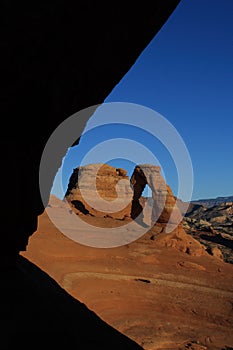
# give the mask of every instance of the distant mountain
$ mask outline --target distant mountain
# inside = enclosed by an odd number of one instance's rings
[[[233,202],[233,196],[227,196],[225,197],[218,197],[214,198],[204,199],[194,200],[190,202],[193,204],[202,205],[209,208],[220,204],[229,202]]]

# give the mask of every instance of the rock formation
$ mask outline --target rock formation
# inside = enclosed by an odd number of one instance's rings
[[[223,233],[233,235],[233,202],[227,202],[225,203],[221,203],[214,206],[208,207],[201,205],[196,205],[192,206],[190,210],[186,214],[184,219],[186,224],[186,228],[192,231],[205,231]]]
[[[206,206],[198,204],[191,203],[190,207],[184,217],[183,222],[183,226],[187,233],[193,237],[204,245],[211,255],[218,255],[222,257],[224,261],[229,263],[233,263],[233,202],[222,202],[211,207],[208,202]]]
[[[78,167],[74,169],[69,181],[68,188],[65,195],[66,198],[78,215],[90,215],[98,217],[111,217],[117,219],[123,219],[130,216],[132,196],[133,192],[131,188],[129,178],[126,174],[127,174],[126,170],[110,166],[106,164],[91,164],[84,166]]]
[[[12,260],[21,251],[25,250],[30,236],[37,229],[37,217],[45,210],[41,199],[38,174],[42,153],[49,137],[59,124],[75,113],[87,107],[101,104],[132,66],[141,53],[165,23],[178,4],[179,0],[164,1],[158,0],[144,4],[133,2],[119,1],[113,4],[106,1],[71,1],[21,2],[13,0],[3,2],[1,8],[1,38],[0,42],[1,54],[1,114],[4,121],[2,128],[2,136],[0,141],[2,166],[1,176],[3,205],[1,209],[3,216],[1,242],[2,252],[1,259]],[[58,156],[47,170],[47,182],[46,195],[48,200],[54,177],[70,144],[58,150]],[[9,193],[9,184],[14,184],[16,180],[15,197],[20,205],[12,212],[12,197]],[[79,122],[82,131],[90,115]],[[79,134],[73,143],[78,144]]]
[[[17,348],[22,341],[25,349],[34,348],[41,348],[41,344],[28,343],[28,319],[31,326],[34,339],[47,341],[48,328],[38,329],[38,314],[34,310],[39,310],[50,291],[40,285],[36,288],[40,297],[29,300],[31,318],[25,310],[26,299],[33,294],[30,284],[23,283],[28,279],[38,279],[34,271],[30,272],[27,266],[19,276],[9,270],[17,265],[19,252],[26,250],[29,238],[37,229],[37,218],[43,213],[45,204],[41,200],[39,181],[39,170],[41,158],[45,145],[51,134],[60,123],[73,114],[87,107],[103,103],[107,96],[129,70],[141,53],[161,28],[178,4],[178,0],[166,2],[159,0],[144,4],[133,2],[119,1],[115,3],[104,1],[37,1],[29,2],[12,0],[1,2],[1,33],[0,48],[1,54],[0,75],[2,131],[0,142],[2,167],[1,172],[2,195],[1,217],[1,244],[0,267],[9,274],[2,284],[6,290],[6,294],[2,301],[6,311],[2,312],[2,333],[5,338],[1,340],[1,347],[8,350]],[[47,168],[47,183],[46,194],[48,200],[54,177],[70,144],[58,150],[58,159],[53,159],[55,165]],[[50,345],[58,348],[75,347],[67,330],[66,337]],[[25,292],[13,293],[17,298],[17,303],[12,297],[12,290],[17,291],[17,286],[24,284]],[[92,349],[87,337],[79,344],[81,348]],[[96,338],[100,339],[100,332],[96,332],[96,337],[90,332],[95,346],[101,348]],[[62,323],[57,324],[56,333],[61,336],[65,333]],[[130,345],[126,342],[118,347],[128,350]],[[107,341],[101,347],[111,348],[111,344]],[[87,120],[80,120],[80,124],[83,129]],[[46,317],[45,313],[39,323],[43,324]],[[14,207],[11,191],[14,186]],[[88,323],[84,325],[88,333],[90,327]],[[132,345],[132,349],[138,349],[137,345]],[[106,333],[101,339],[106,339]],[[12,283],[8,288],[8,281]]]
[[[188,254],[184,252],[190,236],[159,234],[155,236],[155,240],[149,240],[149,233],[144,237],[128,245],[109,249],[98,249],[79,244],[67,238],[53,225],[45,212],[39,219],[39,231],[31,237],[27,251],[23,255],[52,277],[69,293],[80,300],[106,322],[138,343],[146,350],[158,349],[181,350],[229,350],[233,343],[233,317],[232,312],[233,282],[233,266],[222,261],[218,251],[214,250],[213,255],[193,256],[194,250]],[[46,327],[51,340],[55,335],[55,344],[51,342],[51,349],[60,349],[58,342],[66,349],[66,342],[76,350],[77,344],[83,349],[89,349],[85,342],[85,338],[95,343],[90,349],[131,349],[130,345],[123,347],[114,336],[111,342],[108,336],[103,334],[101,325],[90,323],[85,330],[88,318],[88,310],[80,314],[74,302],[70,305],[63,299],[59,306],[56,302],[59,293],[53,292],[47,300],[38,295],[36,319],[32,322],[30,316],[33,312],[30,302],[26,311],[24,303],[22,313],[18,312],[15,303],[11,303],[12,311],[17,314],[17,320],[21,327],[23,315],[30,333],[34,339],[26,349],[35,349],[38,339],[33,332],[35,328],[40,332],[39,345],[43,348],[42,338],[46,342],[41,331]],[[11,294],[22,302],[22,297],[10,279]],[[39,293],[39,286],[45,286],[38,273],[35,280],[37,288],[34,292]],[[53,198],[51,204],[57,206],[63,204]],[[31,300],[35,295],[30,289],[28,293]],[[167,248],[159,239],[167,239]],[[3,299],[2,315],[7,307]],[[104,345],[97,346],[104,338]],[[38,301],[43,299],[42,308]],[[50,287],[54,284],[48,281]],[[18,333],[15,338],[20,338]],[[66,339],[62,342],[63,335]],[[70,326],[71,331],[67,332]]]
[[[160,172],[160,167],[147,164],[141,164],[136,166],[130,179],[124,169],[117,168],[104,164],[91,164],[79,167],[73,170],[65,197],[77,215],[94,216],[99,218],[109,217],[107,218],[126,220],[134,220],[140,225],[148,225],[148,232],[145,237],[146,241],[150,238],[150,242],[154,241],[156,245],[171,247],[194,256],[199,256],[205,254],[205,247],[191,236],[187,235],[183,227],[183,222],[181,213],[176,204],[176,198],[173,194],[171,189],[165,182]],[[146,184],[152,189],[152,198],[141,197]],[[146,206],[150,208],[149,212],[151,216],[148,221]]]
[[[166,223],[170,222],[172,224],[178,224],[182,219],[180,211],[176,205],[176,199],[173,194],[171,189],[165,182],[163,178],[160,173],[160,167],[147,164],[142,164],[135,167],[134,171],[131,177],[131,183],[133,187],[134,192],[132,204],[131,216],[134,220],[143,209],[139,201],[139,200],[146,185],[148,184],[152,191],[152,201],[153,205],[152,214],[152,222]]]
[[[136,166],[130,179],[127,175],[126,170],[117,168],[104,164],[92,164],[84,166],[78,167],[74,169],[69,181],[68,188],[65,195],[66,198],[79,215],[85,214],[99,217],[103,217],[107,216],[121,219],[129,217],[143,221],[143,210],[146,200],[141,197],[146,184],[152,189],[152,200],[148,201],[148,205],[152,205],[152,212],[151,221],[154,223],[158,222],[161,223],[179,224],[182,218],[179,210],[176,206],[176,199],[173,194],[171,189],[165,182],[160,173],[160,167],[146,164]],[[140,219],[137,218],[140,214]]]
[[[44,324],[47,315],[42,313],[39,319],[37,310],[44,309],[46,297],[51,296],[49,287],[33,286],[38,275],[26,265],[22,270],[11,271],[18,264],[19,252],[26,250],[29,238],[37,229],[37,219],[43,212],[46,204],[42,203],[39,182],[39,170],[42,153],[51,134],[59,124],[75,113],[90,106],[101,104],[112,90],[129,70],[141,53],[165,23],[178,4],[178,0],[166,2],[161,0],[144,3],[120,1],[114,3],[107,1],[42,1],[24,2],[12,0],[1,2],[1,38],[0,42],[1,56],[1,77],[0,86],[2,126],[2,133],[0,141],[2,166],[1,173],[2,195],[1,218],[1,244],[0,267],[7,272],[2,284],[6,293],[1,300],[4,310],[1,314],[3,340],[1,338],[1,347],[9,350],[17,348],[23,342],[25,349],[38,348],[47,341],[49,329],[53,322],[42,328],[37,327]],[[77,343],[76,332],[75,337],[58,322],[55,331],[51,333],[52,340],[58,336],[59,344],[51,342],[47,343],[55,348],[74,347]],[[90,337],[96,347],[111,348],[109,341],[99,343],[100,339],[106,339],[106,331],[93,333],[88,321],[84,328],[89,336],[79,343],[81,348],[92,349],[94,345],[89,343]],[[58,149],[58,156],[47,170],[46,196],[48,201],[54,177],[70,144]],[[138,349],[138,346],[123,340],[120,349]],[[28,343],[29,331],[38,344]],[[84,128],[87,120],[80,120],[80,127]],[[30,314],[24,308],[28,299]],[[11,190],[14,186],[14,207]],[[78,144],[79,136],[73,144]],[[23,285],[19,293],[17,287]],[[70,318],[69,314],[61,319]],[[28,280],[33,283],[24,283]],[[60,299],[59,306],[63,305]]]

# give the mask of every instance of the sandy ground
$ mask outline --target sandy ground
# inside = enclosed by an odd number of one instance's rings
[[[155,242],[144,236],[131,243],[116,248],[99,248],[91,247],[75,242],[64,235],[53,225],[45,212],[39,219],[38,231],[30,238],[27,250],[21,254],[37,265],[59,283],[65,290],[92,310],[106,322],[138,343],[146,350],[159,349],[202,349],[225,350],[233,348],[233,266],[207,254],[199,257],[186,254],[174,248],[158,247]],[[120,223],[103,218],[101,224],[99,220],[97,224],[110,227]]]

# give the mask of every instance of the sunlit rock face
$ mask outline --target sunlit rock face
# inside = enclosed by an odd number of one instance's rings
[[[155,224],[157,222],[162,223],[179,224],[182,218],[179,210],[176,206],[176,199],[173,194],[171,189],[165,182],[160,172],[160,167],[147,164],[136,166],[130,179],[125,169],[117,168],[104,164],[92,164],[79,167],[73,170],[65,197],[79,215],[85,214],[100,217],[108,216],[114,218],[130,218],[135,219],[141,214],[142,221],[144,216],[143,210],[145,206],[146,201],[142,194],[146,184],[152,189],[152,199],[147,203],[151,207],[151,222]]]
[[[133,187],[134,191],[131,214],[132,218],[137,217],[142,209],[142,207],[139,200],[146,185],[150,186],[152,193],[152,203],[153,207],[152,212],[152,222],[166,223],[171,222],[169,223],[175,224],[179,223],[182,219],[180,211],[176,205],[176,199],[170,187],[166,183],[160,172],[160,167],[148,164],[142,164],[135,167],[134,171],[131,177],[131,183]]]
[[[144,207],[143,203],[141,199],[141,195],[146,185],[150,186],[152,193],[152,198],[149,203],[151,207],[152,205],[151,216],[151,228],[145,236],[144,238],[146,242],[149,237],[157,246],[173,248],[193,256],[200,256],[206,254],[205,249],[200,243],[186,233],[183,227],[183,219],[182,214],[177,205],[176,198],[173,194],[172,189],[166,183],[160,172],[161,170],[159,166],[155,166],[148,164],[141,164],[136,166],[131,177],[131,182],[134,192],[131,210],[131,217],[136,218],[141,213],[143,221],[144,216],[141,212],[143,211]]]
[[[165,182],[160,172],[160,167],[147,164],[136,165],[130,179],[125,169],[117,168],[104,164],[92,164],[79,167],[73,170],[69,183],[65,197],[74,212],[81,217],[89,218],[91,217],[101,219],[108,218],[122,220],[122,225],[126,221],[134,220],[140,225],[149,227],[143,239],[147,244],[174,248],[190,255],[197,256],[205,254],[205,250],[203,246],[191,236],[186,233],[183,227],[183,218],[180,211],[176,205],[176,199],[171,189]],[[152,197],[147,198],[142,196],[143,191],[146,185],[150,186],[152,193]],[[101,225],[106,225],[103,220]]]
[[[98,217],[106,217],[106,216],[119,219],[130,217],[132,196],[133,196],[133,191],[131,187],[129,178],[125,169],[117,168],[104,164],[91,164],[84,166],[78,167],[74,169],[70,179],[67,191],[65,196],[67,200],[75,209],[77,214],[82,215],[82,214],[95,216]]]

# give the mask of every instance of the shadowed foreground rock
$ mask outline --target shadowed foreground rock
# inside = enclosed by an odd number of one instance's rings
[[[94,349],[107,350],[111,349],[134,350],[142,350],[142,348],[136,343],[110,326],[82,303],[70,295],[62,288],[48,275],[35,265],[23,257],[19,257],[17,264],[17,268],[10,272],[4,272],[1,276],[1,294],[0,305],[1,333],[0,346],[1,350],[14,350],[18,348],[22,348],[26,350],[53,349],[61,350],[68,349]]]
[[[2,334],[0,341],[0,348],[4,350],[21,348],[28,349],[54,348],[109,349],[118,344],[120,349],[130,349],[132,344],[101,323],[93,315],[81,317],[85,313],[79,305],[68,297],[62,296],[52,284],[47,288],[47,283],[38,275],[38,271],[28,265],[18,272],[17,258],[20,252],[27,249],[28,239],[37,229],[37,220],[44,210],[44,205],[41,200],[39,182],[39,168],[42,154],[47,141],[54,130],[67,118],[79,111],[90,106],[101,104],[132,66],[138,57],[158,32],[178,5],[178,0],[166,1],[160,0],[144,3],[120,1],[114,3],[107,1],[55,1],[49,0],[45,2],[37,1],[30,2],[13,0],[1,2],[0,61],[1,72],[0,92],[2,127],[2,134],[0,142],[2,167],[1,172],[1,243],[0,266],[5,270],[1,287],[2,296],[1,301]],[[56,159],[52,160],[54,166],[47,169],[46,195],[48,200],[55,175],[70,144],[66,149],[62,149]],[[84,128],[89,116],[84,120],[80,120],[80,126]],[[11,190],[14,186],[14,203]]]
[[[158,32],[178,5],[178,0],[167,1],[159,0],[142,3],[121,0],[113,4],[108,1],[80,1],[72,0],[20,2],[14,0],[1,2],[0,59],[1,70],[0,94],[2,125],[2,134],[0,142],[2,167],[1,175],[2,197],[1,213],[3,219],[1,223],[2,231],[1,240],[2,256],[12,261],[19,251],[25,250],[28,243],[28,238],[37,230],[37,218],[44,210],[44,205],[41,200],[39,184],[39,168],[42,154],[47,141],[55,129],[70,116],[88,107],[100,105],[132,66],[138,57]],[[59,150],[57,156],[52,159],[47,169],[47,181],[44,196],[48,199],[55,175],[70,145],[65,149]],[[17,180],[17,184],[14,188],[14,198],[17,198],[17,204],[13,207],[9,189]],[[80,130],[83,130],[90,115],[86,115],[84,119],[80,118]],[[78,145],[79,135],[74,143]]]

